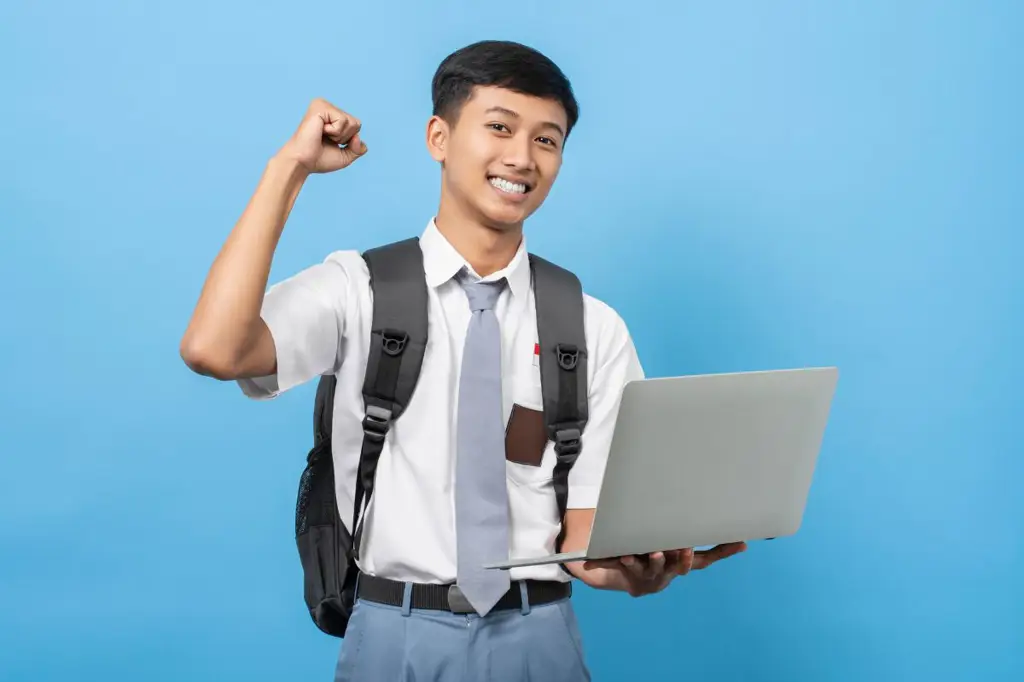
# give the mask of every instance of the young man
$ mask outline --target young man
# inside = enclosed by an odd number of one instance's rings
[[[541,409],[540,373],[533,356],[537,334],[536,311],[523,232],[524,221],[540,207],[556,179],[579,110],[568,80],[550,60],[530,48],[510,42],[480,42],[455,52],[440,64],[433,81],[434,114],[426,126],[426,147],[442,169],[439,209],[420,236],[429,295],[429,342],[416,395],[392,428],[379,461],[372,500],[366,510],[360,558],[361,591],[337,663],[336,680],[581,680],[589,678],[570,597],[572,576],[591,587],[643,595],[662,591],[674,578],[745,549],[742,544],[567,566],[541,566],[483,573],[460,561],[477,549],[469,542],[497,542],[517,555],[551,553],[560,528],[551,482],[554,456],[550,443],[511,456],[505,449],[505,430],[510,420]],[[315,100],[295,133],[269,162],[256,191],[212,267],[180,349],[184,360],[197,373],[238,382],[247,396],[265,399],[330,372],[337,376],[332,440],[340,510],[352,510],[356,468],[362,441],[362,388],[372,320],[372,299],[367,267],[358,252],[340,251],[265,291],[272,257],[290,211],[307,176],[346,168],[367,152],[357,118],[322,100]],[[585,547],[622,388],[626,382],[644,375],[623,319],[601,301],[585,296],[590,415],[580,456],[570,474],[563,550]],[[477,612],[457,615],[441,605],[418,608],[375,600],[373,593],[408,593],[415,584],[462,585]],[[466,512],[487,487],[494,522],[481,534],[482,516]],[[490,463],[490,488],[483,474],[461,468],[474,458]],[[459,487],[472,479],[477,490]]]

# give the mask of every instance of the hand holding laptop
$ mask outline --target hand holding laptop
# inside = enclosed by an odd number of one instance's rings
[[[676,577],[685,575],[692,570],[702,570],[721,560],[745,551],[748,547],[743,541],[718,545],[708,550],[683,549],[652,553],[647,555],[635,555],[586,561],[582,563],[581,579],[591,587],[624,591],[635,597],[656,593],[665,589]]]

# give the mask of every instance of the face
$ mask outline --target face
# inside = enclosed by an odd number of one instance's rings
[[[457,120],[450,124],[435,116],[428,125],[427,137],[428,147],[434,159],[443,163],[443,200],[458,204],[458,211],[494,229],[518,228],[545,200],[559,172],[568,117],[560,103],[493,87],[478,87],[462,108]]]

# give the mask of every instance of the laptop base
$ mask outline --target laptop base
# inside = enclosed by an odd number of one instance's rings
[[[569,552],[530,558],[512,559],[502,562],[487,564],[483,567],[490,569],[507,569],[521,567],[563,563],[568,562],[584,561],[589,559],[585,550]]]

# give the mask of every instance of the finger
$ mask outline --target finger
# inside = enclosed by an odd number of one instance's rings
[[[365,143],[361,138],[359,133],[355,133],[347,145],[347,149],[351,150],[356,156],[360,156],[366,153],[367,147]]]
[[[619,570],[623,572],[626,577],[632,581],[639,581],[643,580],[644,570],[644,566],[640,558],[634,555],[626,555],[618,558],[619,566]]]
[[[357,118],[346,115],[337,110],[324,112],[321,116],[323,123],[322,134],[336,144],[342,145],[347,144],[361,131],[361,122]]]
[[[666,559],[665,572],[669,573],[678,574],[683,566],[683,558],[685,550],[671,550],[666,553]]]
[[[352,137],[348,145],[340,147],[328,143],[321,152],[321,164],[326,170],[331,171],[341,169],[347,167],[357,159],[365,154],[367,150],[365,143],[361,141],[358,134]]]
[[[348,142],[341,150],[349,163],[366,153],[367,149],[358,132],[350,138]]]
[[[666,563],[666,558],[664,553],[660,552],[655,552],[648,556],[644,573],[645,580],[652,580],[662,575],[664,571]]]
[[[734,555],[746,550],[746,543],[742,542],[726,543],[714,547],[708,550],[698,552],[694,558],[693,568],[698,570],[706,568],[716,562]]]
[[[694,559],[694,550],[691,548],[687,548],[679,550],[678,566],[676,571],[678,575],[685,575],[692,571]]]

